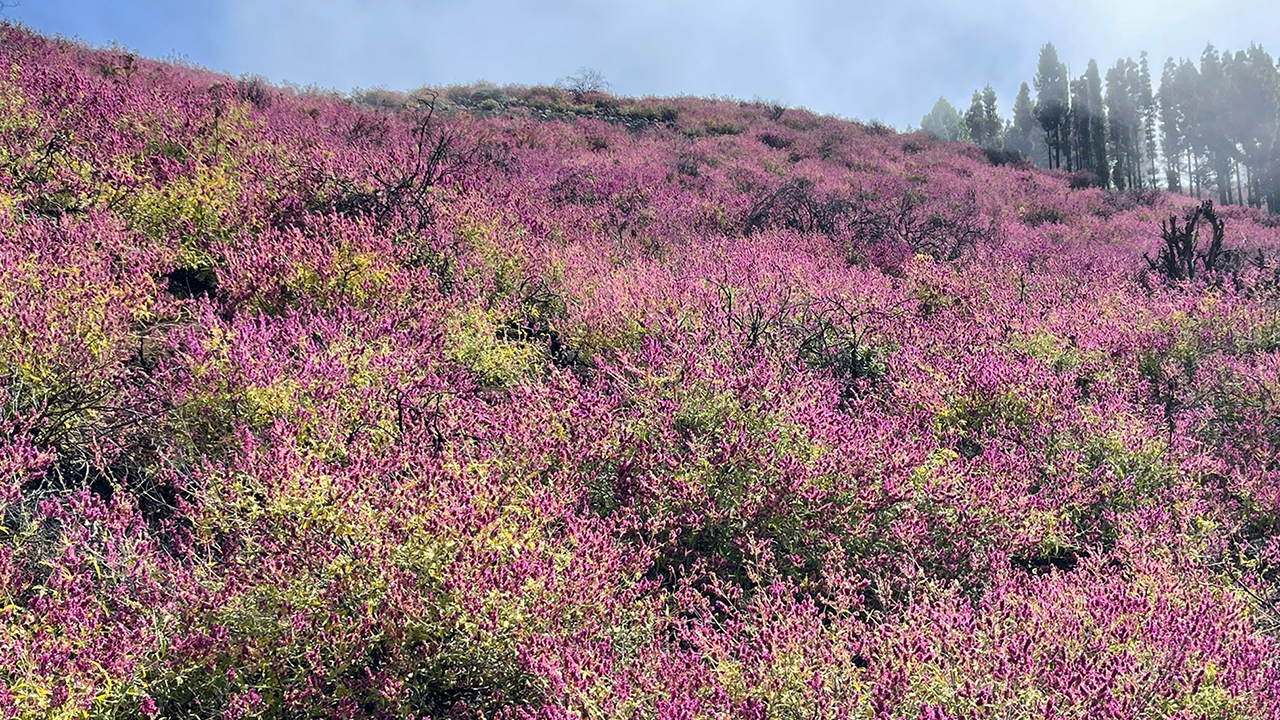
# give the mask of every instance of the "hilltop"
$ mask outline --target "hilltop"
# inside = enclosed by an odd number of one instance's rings
[[[552,88],[454,89],[438,96],[346,98],[234,78],[0,27],[0,709],[13,717],[854,718],[1260,718],[1280,716],[1276,597],[1280,597],[1280,316],[1280,223],[1259,211],[1151,192],[1116,193],[994,153],[765,103],[620,97]]]

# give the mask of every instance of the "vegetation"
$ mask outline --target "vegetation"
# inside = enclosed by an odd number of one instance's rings
[[[343,99],[47,39],[3,24],[0,33],[0,715],[19,718],[655,718],[1269,718],[1280,708],[1280,320],[1280,224],[1261,212],[1152,191],[1145,134],[1120,192],[1002,154],[762,103],[617,98],[598,86],[519,88],[482,85],[406,95],[370,92]],[[1075,137],[1103,135],[1025,92],[1013,136],[1051,119],[1062,169],[1085,170]],[[1079,85],[1047,73],[1037,87],[1064,102],[1103,107],[1095,72]],[[986,92],[956,127],[986,139],[994,127]]]
[[[1011,119],[1002,124],[995,110],[995,92],[989,87],[974,94],[973,103],[961,122],[957,110],[942,98],[922,121],[921,128],[940,140],[972,142],[985,149],[1014,151],[1034,159],[1039,166],[1088,173],[1098,185],[1120,190],[1164,188],[1201,197],[1216,197],[1221,205],[1249,205],[1280,213],[1280,70],[1272,56],[1257,44],[1243,51],[1221,53],[1209,44],[1197,65],[1189,59],[1166,60],[1158,87],[1154,86],[1147,54],[1118,60],[1105,74],[1105,98],[1099,66],[1091,59],[1083,76],[1071,79],[1052,42],[1043,46],[1035,79],[1035,102],[1025,82],[1015,102]]]

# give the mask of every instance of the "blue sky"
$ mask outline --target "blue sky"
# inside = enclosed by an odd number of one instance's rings
[[[1254,41],[1280,53],[1280,13],[1272,0],[846,0],[639,0],[542,0],[536,3],[513,0],[23,0],[4,14],[35,29],[101,45],[117,42],[152,57],[177,56],[216,70],[344,90],[374,87],[404,89],[485,79],[500,83],[550,83],[587,65],[601,71],[619,93],[631,95],[712,95],[768,99],[865,120],[880,119],[900,127],[916,124],[940,94],[963,108],[974,89],[991,82],[1006,114],[1019,84],[1032,78],[1039,46],[1052,39],[1075,75],[1095,56],[1104,69],[1118,57],[1150,51],[1157,76],[1166,55],[1198,57],[1210,39],[1221,49],[1239,49]]]

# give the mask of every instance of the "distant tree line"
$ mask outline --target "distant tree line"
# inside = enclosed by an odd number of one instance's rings
[[[1196,63],[1188,59],[1166,60],[1156,89],[1147,54],[1119,60],[1103,74],[1092,59],[1083,74],[1074,79],[1051,42],[1041,49],[1037,72],[1031,85],[1022,83],[1009,120],[999,116],[995,91],[989,86],[974,93],[968,110],[963,114],[941,97],[920,125],[939,139],[972,142],[986,149],[1012,151],[1030,157],[1040,166],[1088,174],[1096,184],[1121,190],[1162,188],[1202,196],[1215,196],[1221,204],[1248,204],[1280,213],[1280,67],[1259,44],[1237,52],[1219,52],[1210,44]]]

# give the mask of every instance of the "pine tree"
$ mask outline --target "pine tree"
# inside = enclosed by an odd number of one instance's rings
[[[1122,57],[1105,74],[1105,86],[1097,63],[1091,59],[1084,75],[1071,79],[1052,42],[1041,47],[1033,101],[1028,83],[1022,83],[1007,126],[1000,121],[995,90],[990,85],[974,93],[964,116],[941,98],[922,125],[945,140],[970,140],[984,147],[1004,147],[1030,156],[1040,166],[1090,171],[1102,186],[1120,189],[1168,186],[1171,191],[1193,193],[1214,192],[1220,204],[1246,203],[1280,212],[1280,70],[1274,58],[1258,45],[1233,53],[1217,51],[1211,43],[1197,62],[1168,58],[1163,66],[1158,88],[1153,84],[1149,56],[1143,51],[1137,61]]]
[[[1131,59],[1125,58],[1120,60],[1107,72],[1105,105],[1107,113],[1108,142],[1111,148],[1112,180],[1118,189],[1141,188],[1144,183],[1140,66]]]
[[[964,116],[964,121],[970,140],[981,147],[987,147],[989,143],[982,102],[981,92],[975,90],[972,95],[971,104]]]
[[[996,92],[992,86],[988,85],[984,88],[982,96],[985,134],[991,147],[1000,147],[1003,141],[1002,134],[1003,124],[999,115]]]
[[[1091,147],[1086,151],[1089,155],[1091,168],[1101,186],[1106,187],[1110,185],[1110,170],[1107,152],[1106,120],[1101,78],[1097,63],[1091,58],[1084,76],[1088,106],[1092,111],[1089,124],[1089,136],[1091,140]]]
[[[1061,167],[1062,158],[1067,139],[1067,125],[1069,109],[1069,90],[1066,66],[1059,60],[1056,49],[1052,43],[1048,43],[1041,50],[1037,74],[1034,80],[1037,96],[1035,115],[1044,133],[1045,140],[1050,152],[1050,168]]]
[[[1181,109],[1183,147],[1186,154],[1188,190],[1199,198],[1203,184],[1203,174],[1200,160],[1206,152],[1205,111],[1203,105],[1202,80],[1199,70],[1191,60],[1182,59],[1175,74],[1178,102]]]
[[[1230,111],[1223,58],[1210,43],[1202,55],[1200,71],[1200,99],[1202,119],[1214,118],[1212,122],[1204,122],[1201,129],[1220,203],[1225,205],[1232,204],[1231,173],[1234,150],[1226,131],[1226,116]]]
[[[1143,51],[1140,56],[1137,104],[1139,108],[1140,120],[1143,143],[1142,147],[1148,173],[1148,184],[1152,187],[1158,187],[1157,176],[1158,147],[1157,140],[1157,123],[1158,113],[1153,90],[1147,51]]]
[[[1159,118],[1162,142],[1162,149],[1166,164],[1166,183],[1170,191],[1181,192],[1181,171],[1179,163],[1186,146],[1184,119],[1179,83],[1178,66],[1171,56],[1164,65],[1157,99],[1159,107]]]
[[[1238,159],[1248,173],[1247,194],[1239,185],[1239,176],[1241,171],[1237,171],[1237,200],[1259,206],[1277,191],[1276,162],[1280,144],[1280,72],[1271,56],[1261,46],[1253,45],[1247,50],[1237,53],[1228,70],[1232,111],[1228,118],[1230,140],[1238,150]]]
[[[1225,84],[1223,90],[1223,102],[1229,110],[1222,117],[1223,131],[1231,151],[1229,182],[1234,177],[1234,201],[1238,204],[1245,204],[1245,195],[1243,185],[1244,165],[1244,148],[1249,142],[1249,136],[1253,134],[1254,121],[1251,110],[1251,101],[1257,90],[1249,79],[1247,54],[1242,51],[1233,54],[1224,51],[1222,58]]]
[[[921,121],[921,129],[938,139],[947,142],[968,140],[968,135],[963,119],[955,107],[944,98],[940,97],[931,110]]]
[[[1013,117],[1006,135],[1005,146],[1034,159],[1035,147],[1033,138],[1037,125],[1034,114],[1034,105],[1031,99],[1029,86],[1024,81],[1021,85],[1013,106]]]
[[[1280,214],[1280,68],[1270,55],[1260,46],[1253,45],[1248,52],[1248,62],[1256,87],[1254,95],[1256,102],[1252,107],[1252,113],[1256,121],[1256,132],[1249,147],[1245,151],[1250,167],[1250,176],[1256,188],[1251,194],[1251,200],[1256,196],[1255,204],[1266,203],[1271,212]]]
[[[1088,92],[1087,83],[1083,76],[1070,82],[1071,96],[1070,121],[1070,134],[1073,151],[1068,158],[1068,169],[1093,172],[1089,159],[1088,149],[1092,147],[1091,127],[1091,118],[1093,111],[1088,104]]]
[[[1127,187],[1127,174],[1125,170],[1124,158],[1125,150],[1121,116],[1123,100],[1122,85],[1122,71],[1114,65],[1106,72],[1106,88],[1105,101],[1107,116],[1109,159],[1108,160],[1112,182],[1116,189],[1123,190]]]

